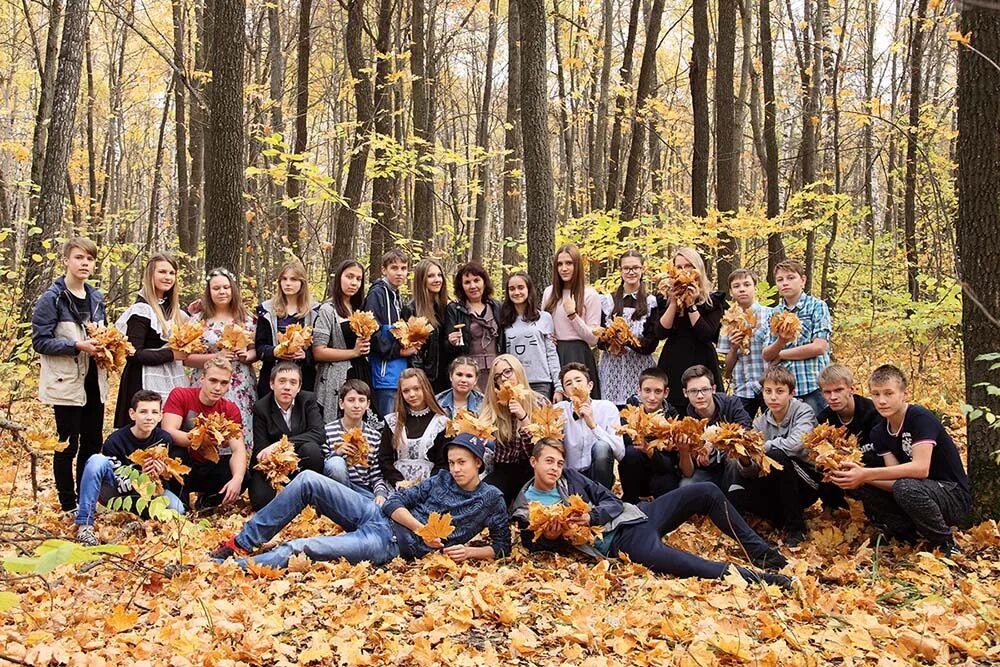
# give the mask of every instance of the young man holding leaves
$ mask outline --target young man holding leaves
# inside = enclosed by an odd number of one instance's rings
[[[587,365],[577,362],[572,362],[562,366],[560,378],[567,399],[556,404],[563,409],[566,422],[564,440],[566,450],[567,466],[602,484],[610,490],[614,483],[614,461],[622,458],[625,452],[623,438],[616,432],[621,423],[620,414],[616,406],[609,401],[589,398],[594,385]],[[574,402],[569,397],[574,395],[585,397]]]
[[[380,418],[392,412],[400,375],[409,365],[409,358],[417,352],[414,348],[401,349],[399,342],[392,334],[390,330],[397,321],[407,319],[410,313],[401,300],[399,289],[406,281],[409,273],[409,256],[399,248],[392,248],[382,256],[381,265],[382,278],[372,284],[365,301],[365,309],[373,314],[379,325],[379,330],[371,339],[370,363],[372,371],[371,383],[374,393],[374,407]]]
[[[729,278],[730,294],[740,308],[753,314],[756,324],[751,333],[749,343],[745,340],[743,331],[735,331],[721,334],[717,348],[720,354],[725,354],[724,375],[732,380],[731,393],[740,399],[747,414],[752,420],[763,406],[761,378],[767,365],[762,355],[764,347],[767,345],[769,333],[769,319],[773,309],[757,302],[756,295],[757,276],[749,269],[737,269],[731,273]]]
[[[618,466],[619,476],[622,486],[623,501],[635,503],[642,497],[658,497],[676,488],[682,477],[675,455],[659,450],[649,450],[636,446],[629,435],[625,434],[623,438],[625,453]],[[655,366],[640,372],[638,393],[627,400],[629,406],[640,406],[648,414],[661,412],[665,418],[677,417],[677,411],[668,400],[669,382],[665,371]]]

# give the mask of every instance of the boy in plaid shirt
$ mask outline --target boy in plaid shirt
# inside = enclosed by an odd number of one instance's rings
[[[750,309],[756,317],[757,325],[753,331],[749,345],[749,352],[743,353],[744,337],[741,332],[732,332],[731,335],[721,334],[717,348],[719,353],[725,354],[724,376],[731,379],[731,394],[740,399],[747,414],[752,420],[763,405],[761,378],[767,366],[762,355],[763,349],[767,345],[769,336],[769,319],[773,309],[757,302],[755,293],[757,277],[750,269],[737,269],[731,273],[729,280],[730,294],[739,306],[745,310]]]
[[[817,415],[827,406],[817,380],[820,371],[830,363],[830,339],[832,331],[831,315],[827,303],[803,292],[806,276],[804,267],[797,260],[786,260],[776,264],[775,278],[782,300],[772,313],[772,317],[782,312],[791,312],[798,316],[801,323],[801,333],[795,341],[769,334],[768,343],[762,351],[763,361],[782,365],[792,373],[795,379],[796,392],[795,397],[809,405]]]

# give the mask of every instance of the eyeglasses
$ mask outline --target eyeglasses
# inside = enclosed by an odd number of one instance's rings
[[[506,369],[500,370],[497,373],[498,376],[503,379],[509,379],[514,376],[514,369],[509,366]]]
[[[715,392],[713,388],[703,388],[701,389],[690,389],[692,390],[685,389],[684,391],[685,395],[692,396],[699,396],[710,395]]]
[[[627,267],[621,267],[621,273],[628,273],[632,274],[641,272],[643,268],[642,266],[631,266]]]

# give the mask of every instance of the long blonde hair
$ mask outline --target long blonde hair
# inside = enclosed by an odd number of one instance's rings
[[[700,278],[700,294],[695,303],[703,303],[708,306],[712,306],[712,301],[711,297],[712,287],[711,283],[708,278],[704,261],[698,251],[690,247],[682,247],[674,252],[674,259],[678,256],[682,256],[698,271]]]
[[[313,305],[309,289],[307,272],[303,264],[298,260],[292,260],[283,265],[277,274],[276,283],[276,292],[272,302],[276,316],[280,319],[288,314],[288,301],[280,286],[281,277],[287,272],[291,272],[294,278],[300,281],[301,286],[298,294],[297,301],[300,310],[299,315],[306,315]]]
[[[215,268],[207,274],[202,300],[202,319],[206,322],[217,314],[217,310],[212,298],[210,286],[213,279],[217,277],[222,277],[228,280],[232,293],[229,309],[235,323],[243,327],[247,316],[241,295],[239,283],[233,274],[225,268]]]
[[[435,414],[447,416],[443,409],[437,401],[429,380],[423,370],[415,368],[406,368],[400,375],[397,387],[401,387],[403,381],[408,379],[415,378],[419,381],[426,405]],[[397,390],[395,398],[394,409],[396,417],[396,426],[393,432],[392,440],[394,448],[399,452],[403,451],[404,445],[405,423],[408,412],[408,407],[401,390]]]
[[[444,314],[447,303],[447,281],[443,267],[436,259],[426,258],[417,263],[414,269],[413,290],[415,315],[426,318],[432,327],[438,327],[440,323],[438,317]],[[431,295],[426,286],[427,276],[432,266],[437,267],[441,273],[442,279],[442,286],[436,297]]]
[[[585,293],[587,285],[581,253],[575,244],[565,244],[558,248],[553,257],[551,292],[548,299],[543,306],[544,310],[553,313],[563,297],[563,291],[568,290],[575,300],[577,312],[581,317],[585,317]],[[558,268],[558,259],[561,254],[567,254],[571,257],[574,267],[574,274],[568,285],[564,283],[559,275]]]
[[[514,423],[514,419],[506,404],[499,403],[495,379],[498,377],[497,369],[497,362],[506,362],[512,368],[514,375],[509,381],[530,390],[530,386],[523,366],[516,356],[508,354],[502,354],[496,357],[490,369],[486,386],[485,397],[479,416],[481,420],[495,424],[497,441],[506,444],[511,443],[517,435]],[[527,398],[520,402],[525,411],[527,420],[530,420],[536,407],[545,402],[544,398],[539,394],[531,390]]]
[[[139,293],[152,309],[160,325],[164,337],[169,337],[172,325],[179,325],[182,321],[179,304],[177,273],[179,269],[179,263],[173,256],[167,253],[156,253],[149,258],[144,269],[141,288]],[[154,285],[154,278],[156,263],[167,262],[175,271],[175,284],[164,295],[166,308],[161,307]]]

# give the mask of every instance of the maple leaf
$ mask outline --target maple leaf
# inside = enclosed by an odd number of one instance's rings
[[[97,350],[92,356],[99,368],[109,370],[116,373],[121,372],[125,365],[128,356],[134,354],[135,350],[124,334],[115,327],[105,327],[99,326],[94,323],[88,323],[86,329],[90,338],[94,340]]]
[[[255,469],[264,473],[268,481],[276,491],[280,491],[289,481],[290,475],[297,471],[300,460],[294,449],[294,444],[284,434],[266,460],[258,460]]]
[[[686,445],[689,449],[691,456],[696,458],[708,452],[704,437],[704,433],[708,420],[691,417],[667,419],[663,431],[662,439],[667,442],[669,449],[677,449],[682,445]]]
[[[541,503],[533,501],[529,503],[529,523],[528,528],[532,531],[534,540],[539,540],[551,527],[558,526],[560,537],[574,545],[592,544],[602,533],[602,528],[593,526],[576,524],[567,521],[572,517],[591,513],[591,507],[578,493],[568,496],[565,503],[558,503],[546,506]]]
[[[594,330],[594,334],[598,337],[598,340],[606,345],[610,354],[614,356],[622,356],[626,350],[626,346],[633,346],[637,347],[642,343],[640,341],[624,318],[620,316],[616,316],[611,321],[608,327],[599,327]]]
[[[683,269],[677,269],[672,267],[667,273],[667,279],[664,285],[666,292],[665,296],[671,297],[679,301],[681,306],[686,307],[693,305],[695,301],[695,295],[691,288],[699,288],[701,280],[699,272],[693,268]]]
[[[221,413],[214,412],[206,415],[201,413],[196,417],[194,426],[189,433],[189,450],[196,453],[204,460],[219,463],[219,448],[231,439],[239,437],[242,433],[241,426],[226,417]]]
[[[203,331],[202,327],[199,323],[191,322],[185,322],[174,326],[168,344],[170,348],[176,351],[188,354],[195,354],[207,352],[207,347],[203,339]]]
[[[225,324],[218,343],[219,350],[232,351],[232,352],[246,350],[252,340],[249,330],[234,322]]]
[[[468,410],[460,410],[453,419],[449,420],[446,426],[446,437],[453,438],[459,434],[463,433],[468,434],[481,439],[492,440],[495,436],[495,425],[491,422],[481,419],[474,413]]]
[[[379,329],[379,325],[372,312],[366,311],[355,311],[349,316],[348,321],[349,326],[353,333],[360,339],[370,339]]]
[[[739,347],[744,354],[748,354],[750,350],[750,345],[754,330],[757,325],[757,318],[752,309],[744,309],[736,303],[725,312],[721,321],[722,329],[722,334],[730,337],[735,333],[740,333],[744,336]]]
[[[829,424],[820,424],[803,437],[803,446],[807,449],[810,460],[815,464],[817,468],[824,471],[823,481],[830,481],[830,473],[840,469],[845,462],[861,463],[861,452],[856,435],[847,436],[847,430],[845,426],[833,426]]]
[[[756,430],[744,428],[741,424],[721,422],[704,430],[704,439],[714,447],[730,457],[745,457],[757,465],[761,476],[768,474],[773,469],[782,469],[782,465],[767,455],[765,442],[762,434]]]
[[[361,427],[355,427],[345,432],[341,438],[342,442],[354,446],[355,450],[355,454],[344,458],[348,465],[363,467],[369,467],[368,459],[370,447],[367,439],[364,435]]]
[[[628,435],[635,447],[647,453],[657,449],[665,449],[670,446],[666,439],[670,433],[671,426],[661,411],[649,413],[642,406],[628,406],[621,411],[621,415],[625,423],[616,430],[619,435]]]
[[[578,384],[568,388],[567,395],[573,403],[574,411],[578,412],[581,407],[590,401],[590,392],[587,387],[581,384]]]
[[[60,441],[58,437],[33,430],[27,430],[24,435],[27,444],[34,450],[42,452],[62,452],[68,447],[69,443],[68,439],[65,441]]]
[[[246,562],[246,571],[255,577],[270,580],[275,580],[283,577],[283,572],[279,569],[257,563],[250,557]]]
[[[454,529],[451,523],[451,517],[450,513],[440,514],[436,512],[431,512],[425,524],[414,532],[426,541],[432,541],[436,539],[445,540],[453,533]]]
[[[653,281],[655,285],[655,291],[665,298],[669,298],[671,294],[673,282],[677,275],[678,271],[674,265],[669,264],[664,271],[654,276]]]
[[[166,467],[162,475],[150,472],[146,474],[156,483],[156,494],[163,494],[163,488],[162,479],[171,478],[182,484],[184,475],[190,472],[191,468],[183,464],[180,459],[169,457],[167,446],[161,444],[143,449],[136,450],[130,454],[129,459],[140,466],[144,465],[146,461],[153,460],[162,462]]]
[[[517,383],[510,380],[507,380],[502,383],[500,388],[497,393],[497,401],[502,404],[508,404],[511,400],[516,400],[520,401],[526,398],[529,394],[530,390]]]
[[[531,440],[534,444],[543,439],[550,438],[560,441],[564,438],[565,419],[563,409],[549,404],[546,404],[535,409],[531,416],[531,422],[524,428],[531,436]]]
[[[411,348],[420,349],[425,343],[433,331],[433,328],[425,317],[412,316],[406,321],[401,320],[397,321],[390,330],[391,334],[399,341],[402,348]]]
[[[138,611],[127,611],[123,605],[117,604],[110,615],[105,618],[105,623],[108,629],[116,633],[131,629],[137,624],[139,616]]]
[[[304,326],[296,323],[288,326],[285,331],[277,333],[277,344],[274,349],[274,356],[279,357],[289,355],[294,355],[311,345],[313,340],[312,328],[308,326]]]
[[[770,324],[771,331],[773,335],[792,341],[797,340],[801,333],[801,322],[796,314],[786,311],[782,311],[771,315]]]

